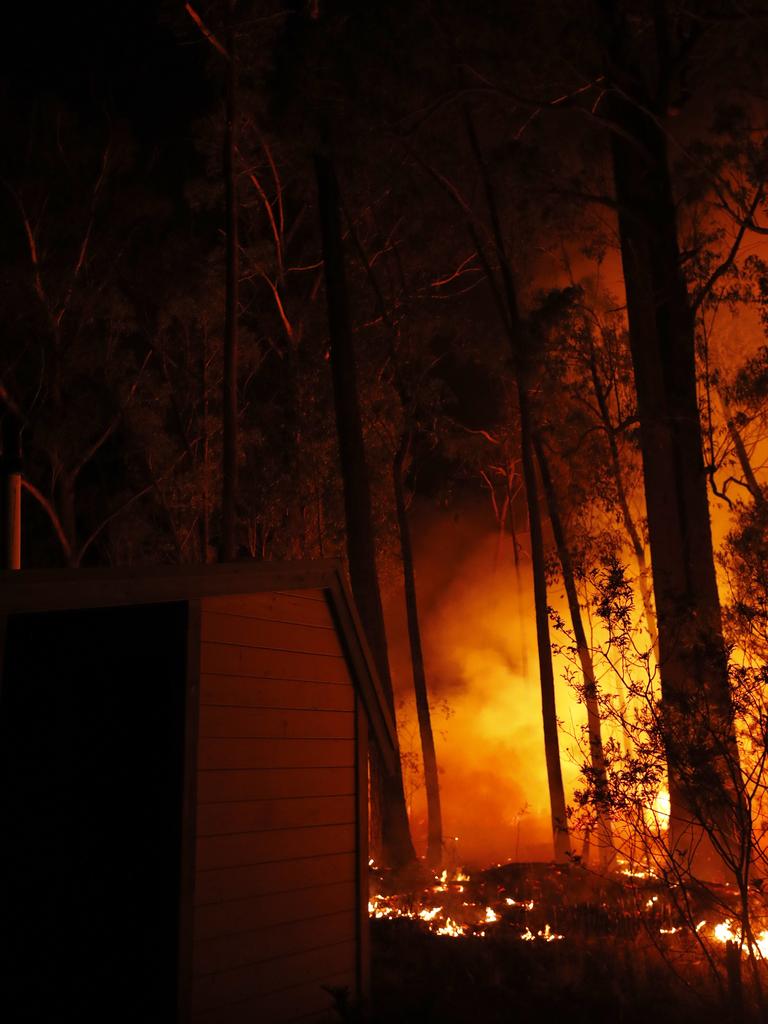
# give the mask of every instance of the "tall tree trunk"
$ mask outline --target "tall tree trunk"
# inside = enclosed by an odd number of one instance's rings
[[[220,554],[223,561],[232,561],[237,554],[238,438],[238,319],[239,291],[239,253],[237,176],[235,159],[237,143],[237,56],[234,17],[235,0],[228,0],[226,94],[225,133],[223,153],[223,166],[225,182],[226,227],[226,273],[224,367],[222,386],[223,430],[221,543]]]
[[[515,524],[515,511],[514,498],[511,495],[509,512],[510,532],[513,548],[513,561],[515,577],[515,607],[517,622],[517,635],[520,651],[521,666],[523,676],[527,676],[528,668],[528,647],[526,635],[526,617],[523,596],[523,583],[521,570],[520,547],[518,542]]]
[[[430,866],[438,866],[442,859],[442,819],[438,773],[421,640],[415,584],[415,574],[404,486],[405,463],[413,440],[413,430],[411,425],[404,427],[393,465],[393,485],[401,544],[404,578],[404,586],[414,691],[417,709],[428,812],[428,841],[427,858]],[[389,355],[394,372],[394,386],[399,398],[406,425],[412,422],[414,404],[409,388],[401,372],[396,344],[397,328],[391,317],[375,272],[356,231],[354,222],[345,211],[350,236],[373,291],[389,338]]]
[[[529,370],[527,328],[520,311],[512,266],[507,249],[491,175],[482,150],[470,109],[465,106],[464,119],[469,145],[479,171],[489,215],[491,233],[501,279],[500,287],[485,251],[483,241],[473,220],[469,219],[469,228],[509,342],[515,369],[521,440],[522,465],[530,532],[535,615],[545,749],[555,858],[559,861],[566,860],[570,846],[560,757],[553,668],[549,629],[544,547],[533,450],[533,431],[528,390]]]
[[[204,330],[202,339],[201,382],[202,454],[202,478],[200,531],[201,561],[206,564],[211,560],[210,543],[210,431],[209,412],[208,365],[207,334]]]
[[[573,566],[561,516],[558,499],[541,437],[535,432],[533,440],[549,515],[562,573],[584,686],[583,690],[586,709],[591,771],[594,786],[597,823],[597,833],[601,866],[606,868],[612,860],[613,847],[608,800],[608,782],[602,736],[597,686],[592,655],[588,645],[576,588]]]
[[[348,300],[340,219],[340,200],[335,168],[329,155],[317,152],[315,159],[321,229],[334,396],[345,507],[347,550],[352,589],[373,655],[393,721],[396,717],[385,630],[376,563],[370,491],[359,403],[355,359],[349,320]],[[372,785],[379,785],[381,793],[382,853],[389,866],[400,867],[416,861],[410,834],[400,765],[390,776],[373,745],[371,762]]]
[[[428,830],[427,863],[429,867],[439,867],[442,861],[443,833],[438,769],[431,720],[416,593],[414,562],[404,483],[405,466],[411,442],[410,433],[403,433],[393,464],[393,478],[396,510],[402,558],[407,622],[415,696],[423,760],[427,805]]]
[[[560,757],[558,727],[556,709],[554,673],[549,628],[546,569],[540,507],[534,461],[532,421],[526,383],[520,370],[518,374],[518,396],[521,436],[522,464],[530,531],[535,614],[545,748],[555,859],[561,862],[566,861],[570,845],[567,822],[566,805]]]
[[[729,869],[708,838],[712,830],[730,852],[736,809],[733,780],[739,772],[717,588],[696,388],[694,316],[682,271],[663,117],[654,113],[654,100],[646,95],[628,54],[626,12],[603,0],[608,43],[606,116],[612,125],[611,143],[630,340],[637,396],[656,611],[658,620],[663,733],[667,752],[671,804],[670,839],[673,858],[684,859],[701,878],[731,878]],[[665,13],[661,3],[656,32]],[[660,62],[665,57],[660,39]]]

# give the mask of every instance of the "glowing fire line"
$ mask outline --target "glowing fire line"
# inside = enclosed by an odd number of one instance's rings
[[[380,919],[402,918],[421,922],[435,935],[455,938],[471,936],[481,938],[487,936],[486,927],[504,923],[502,909],[496,909],[487,903],[474,903],[464,900],[460,906],[468,909],[461,914],[466,920],[457,920],[457,910],[446,906],[442,900],[432,905],[428,898],[434,894],[463,894],[465,889],[464,883],[470,881],[470,876],[459,868],[451,878],[445,869],[440,876],[435,876],[436,884],[422,893],[420,900],[407,903],[398,895],[388,896],[380,893],[372,896],[368,904],[369,917]],[[528,927],[518,936],[525,941],[541,940],[548,943],[564,938],[547,925],[534,933]],[[531,899],[521,901],[507,896],[504,900],[505,906],[527,912],[533,910],[535,902]]]
[[[503,906],[498,910],[486,902],[476,903],[463,900],[459,908],[454,897],[464,893],[465,887],[462,883],[470,881],[470,876],[459,869],[451,878],[446,870],[439,876],[435,876],[435,885],[426,889],[410,903],[405,902],[402,896],[377,894],[371,897],[368,904],[369,917],[380,919],[410,919],[421,923],[433,934],[443,937],[486,937],[488,926],[513,923],[504,917],[504,907],[513,908],[526,914],[534,909],[534,900],[503,897]],[[709,928],[706,920],[700,920],[693,926],[673,922],[658,928],[658,934],[669,937],[695,933],[704,933],[709,941],[721,944],[732,943],[738,946],[743,955],[749,955],[749,943],[738,924],[730,917]],[[511,931],[525,942],[541,941],[547,943],[563,940],[564,936],[553,930],[549,922],[535,932],[527,922],[522,932]],[[768,959],[768,928],[754,935],[752,945],[753,954],[760,959]],[[658,914],[660,907],[659,895],[653,895],[644,900],[643,910],[652,915]],[[620,874],[643,880],[654,879],[654,875],[648,871],[625,869]],[[431,901],[429,897],[438,893],[447,895],[447,901]],[[450,906],[453,897],[454,909]]]

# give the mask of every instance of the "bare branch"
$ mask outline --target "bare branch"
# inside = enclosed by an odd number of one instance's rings
[[[262,147],[267,157],[272,173],[276,196],[278,211],[279,234],[281,253],[284,251],[284,237],[285,229],[284,212],[282,194],[282,185],[273,156],[271,149],[266,139],[260,134],[260,139]]]
[[[85,451],[72,469],[68,473],[71,479],[76,478],[80,471],[96,454],[114,432],[133,398],[140,382],[143,373],[153,353],[148,352],[141,367],[136,376],[128,396],[108,425],[96,439]]]
[[[698,291],[692,303],[692,313],[696,313],[719,279],[733,266],[747,230],[754,222],[754,216],[765,194],[765,182],[762,182],[757,189],[748,209],[747,214],[742,220],[730,250],[726,258],[715,270],[710,276],[708,280]]]
[[[102,157],[99,173],[95,182],[91,198],[89,216],[85,232],[79,249],[78,256],[67,293],[62,301],[54,320],[59,325],[69,305],[75,285],[85,263],[90,242],[95,218],[96,206],[99,194],[106,178],[110,151],[110,142],[106,143]]]
[[[282,241],[270,202],[257,176],[254,171],[250,170],[247,173],[248,177],[256,190],[259,196],[268,219],[275,245],[276,261],[281,278],[283,274],[283,260]]]
[[[9,393],[4,384],[0,380],[0,400],[13,415],[18,419],[23,422],[25,418],[22,413],[21,408],[13,397]]]
[[[230,60],[230,56],[226,49],[212,32],[204,23],[200,16],[190,3],[186,2],[184,6],[185,9],[202,34],[207,40],[226,60]]]
[[[295,334],[291,323],[288,317],[278,289],[274,283],[264,271],[259,270],[258,273],[268,285],[273,295],[274,299],[280,318],[289,341],[293,344],[295,340]]]
[[[79,565],[88,549],[109,523],[134,503],[155,487],[154,481],[135,493],[110,513],[92,532],[79,549],[76,556],[75,565]]]
[[[482,429],[469,428],[461,424],[458,424],[465,433],[477,436],[481,436],[490,443],[497,446],[501,444],[501,440],[489,431]]]
[[[33,273],[34,290],[49,317],[53,319],[47,295],[44,288],[40,271],[39,257],[35,232],[32,228],[26,209],[20,196],[6,181],[5,184],[6,188],[14,200],[19,211],[27,242]]]
[[[466,266],[477,257],[477,253],[473,251],[464,259],[452,273],[442,278],[440,278],[430,283],[430,288],[438,288],[443,287],[466,273],[480,273],[480,268]]]
[[[72,550],[60,519],[52,502],[33,484],[22,475],[22,487],[26,490],[36,499],[47,515],[53,527],[59,541],[67,562],[71,561]]]

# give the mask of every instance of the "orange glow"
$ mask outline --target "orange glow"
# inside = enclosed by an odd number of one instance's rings
[[[429,523],[420,530],[419,594],[424,613],[423,636],[430,689],[437,705],[432,715],[440,776],[446,862],[497,863],[551,860],[552,838],[545,758],[529,564],[520,563],[521,593],[517,589],[510,543],[494,571],[497,535],[479,530],[477,520],[470,516],[465,522]],[[426,846],[426,809],[415,708],[408,700],[409,684],[407,637],[401,623],[391,623],[393,664],[402,702],[398,714],[401,746],[416,769],[406,768],[406,786],[414,838],[420,849]],[[564,657],[555,658],[557,712],[562,724],[560,739],[562,768],[569,803],[580,783],[580,768],[585,759],[586,710],[565,678],[567,664]],[[567,617],[563,595],[555,587],[549,600]],[[462,557],[447,570],[444,551],[462,552]],[[580,839],[575,837],[574,852],[580,853]],[[524,547],[528,540],[524,534],[517,539]],[[447,717],[441,709],[440,701],[447,703]],[[553,640],[563,641],[552,629]]]
[[[727,919],[714,926],[713,937],[715,941],[722,944],[729,943],[737,944],[745,956],[749,951],[749,945],[739,926],[731,919]],[[756,956],[761,959],[768,957],[768,930],[764,930],[754,935],[753,946],[753,951]]]
[[[429,690],[433,700],[433,726],[439,767],[444,830],[444,862],[451,867],[460,862],[482,865],[551,860],[553,851],[541,711],[527,535],[519,508],[516,523],[520,563],[515,569],[511,536],[499,540],[488,501],[479,489],[476,505],[457,514],[438,516],[433,507],[412,509],[418,593]],[[387,611],[395,685],[402,703],[398,713],[402,749],[409,755],[406,788],[414,839],[420,852],[426,848],[426,804],[421,771],[419,732],[412,703],[407,634],[401,616],[401,586],[394,576]],[[587,759],[585,708],[563,676],[572,665],[563,655],[555,657],[556,699],[560,730],[561,760],[568,804],[583,783],[579,772]],[[755,310],[741,306],[736,312],[723,308],[708,327],[712,367],[723,373],[753,355],[765,338]],[[657,780],[655,791],[649,786],[642,817],[650,848],[634,848],[614,832],[625,873],[641,879],[659,874],[658,857],[669,828],[670,802],[665,780]],[[598,686],[615,709],[625,708],[631,720],[638,708],[616,675],[604,663],[598,666]],[[726,503],[709,494],[715,545],[721,544],[733,521]],[[602,624],[581,594],[589,643],[598,648],[605,639]],[[652,648],[642,615],[640,595],[635,593],[634,642],[639,650]],[[768,464],[768,441],[754,430],[747,440],[758,471]],[[549,588],[548,601],[569,627],[570,618],[559,581]],[[627,750],[627,740],[616,723],[603,723],[603,736]],[[659,696],[658,674],[652,655],[647,662],[649,695]],[[741,752],[747,764],[760,756],[740,734]],[[639,523],[643,517],[642,495],[630,494],[633,515]],[[722,411],[714,399],[711,407],[716,429],[722,428]],[[584,835],[573,835],[573,854],[584,854]],[[739,472],[733,464],[722,467],[718,483]],[[629,549],[623,558],[630,576],[636,569]],[[552,640],[567,645],[568,641],[550,625]],[[719,565],[723,601],[727,601],[727,582]],[[742,658],[742,651],[733,651],[734,662]]]
[[[446,870],[437,879],[438,884],[427,887],[417,893],[397,893],[386,895],[379,892],[370,896],[368,906],[369,917],[376,919],[404,919],[414,921],[436,936],[455,938],[485,938],[489,933],[488,928],[511,928],[514,935],[514,921],[519,921],[519,915],[533,908],[533,901],[520,901],[500,898],[492,904],[486,900],[467,899],[464,885],[457,882],[457,877],[468,883],[471,876],[459,868],[450,879]],[[530,939],[540,939],[547,942],[562,938],[551,931],[547,923],[543,928],[531,933]],[[516,915],[505,914],[505,908],[517,907]],[[436,903],[434,893],[441,893],[440,903]],[[519,937],[527,941],[529,937],[523,932]]]

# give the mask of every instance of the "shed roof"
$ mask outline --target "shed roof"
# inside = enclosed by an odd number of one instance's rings
[[[336,559],[301,562],[244,562],[220,564],[90,569],[0,571],[0,616],[21,612],[34,612],[188,600],[217,595],[286,590],[321,589],[325,591],[350,665],[351,672],[382,755],[391,769],[395,764],[397,745],[395,728],[359,618],[345,579],[341,562]]]

